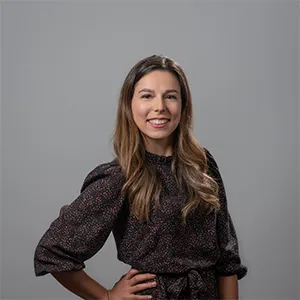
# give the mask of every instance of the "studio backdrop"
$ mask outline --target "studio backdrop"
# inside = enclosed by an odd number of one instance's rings
[[[75,299],[76,297],[59,285],[50,274],[36,279],[33,268],[34,249],[42,235],[59,213],[61,207],[73,201],[79,194],[84,178],[95,166],[113,159],[113,150],[110,142],[114,126],[119,91],[127,72],[138,60],[153,54],[163,54],[176,60],[186,72],[192,92],[195,134],[200,143],[212,153],[218,163],[225,185],[229,209],[237,231],[242,261],[249,269],[247,276],[239,282],[241,299],[299,299],[299,111],[299,7],[296,1],[3,1],[1,8],[1,180],[2,193],[1,214],[1,299]],[[87,264],[87,273],[109,289],[130,268],[117,260],[114,241],[110,235],[106,244]]]

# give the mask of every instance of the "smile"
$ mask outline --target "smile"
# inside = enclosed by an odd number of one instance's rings
[[[147,121],[149,122],[149,123],[157,125],[164,124],[168,122],[170,120],[166,119],[152,119]]]

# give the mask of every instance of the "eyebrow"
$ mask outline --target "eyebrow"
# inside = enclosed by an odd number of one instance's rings
[[[165,91],[164,94],[165,94],[169,93],[174,92],[178,94],[180,93],[175,89],[169,89]],[[141,90],[137,93],[145,92],[149,92],[151,93],[155,91],[150,89],[145,88]]]

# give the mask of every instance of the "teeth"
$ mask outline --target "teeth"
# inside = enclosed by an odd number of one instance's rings
[[[153,119],[148,121],[153,124],[163,124],[168,122],[169,121],[165,119],[163,120]]]

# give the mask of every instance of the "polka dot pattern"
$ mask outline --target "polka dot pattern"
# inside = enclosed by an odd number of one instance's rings
[[[141,295],[152,295],[153,299],[218,299],[217,276],[224,276],[237,275],[239,280],[247,274],[247,268],[241,264],[239,253],[237,236],[228,210],[225,189],[217,164],[209,151],[205,148],[208,161],[209,173],[219,184],[220,211],[204,216],[199,209],[188,216],[187,225],[183,225],[181,219],[181,210],[187,197],[179,190],[171,170],[172,156],[166,157],[146,152],[146,159],[154,165],[161,179],[163,188],[160,197],[160,206],[151,210],[149,223],[138,220],[130,211],[125,194],[121,193],[121,189],[125,181],[120,168],[116,160],[105,164],[101,164],[88,174],[83,184],[80,195],[69,205],[62,207],[58,218],[54,220],[37,245],[34,258],[35,276],[40,276],[57,271],[80,270],[86,267],[84,262],[93,256],[102,248],[112,230],[115,239],[118,252],[118,259],[136,269],[156,274],[157,287],[137,293]]]

